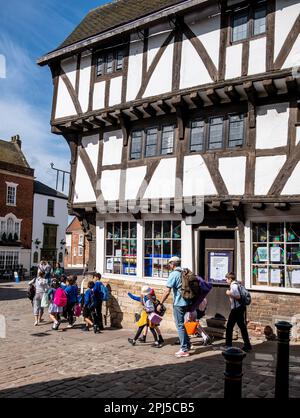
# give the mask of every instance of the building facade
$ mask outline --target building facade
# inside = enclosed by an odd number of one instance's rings
[[[74,218],[69,225],[66,231],[66,247],[65,264],[65,268],[79,268],[84,269],[89,263],[89,242],[82,228],[82,226],[78,218],[74,217]]]
[[[172,255],[181,256],[182,264],[215,283],[209,298],[209,314],[228,313],[228,302],[225,296],[224,274],[233,269],[251,291],[253,300],[249,313],[250,326],[254,332],[262,333],[265,326],[284,318],[299,325],[300,294],[300,162],[299,72],[300,58],[300,2],[295,0],[237,1],[174,0],[154,1],[120,0],[92,11],[58,49],[41,58],[38,64],[51,66],[54,85],[54,97],[51,123],[53,132],[63,136],[71,148],[71,179],[69,200],[71,212],[85,222],[91,237],[89,260],[107,278],[120,305],[115,316],[126,321],[134,309],[124,295],[124,288],[138,291],[141,283],[147,282],[161,292],[168,276],[167,259]]]
[[[32,243],[31,260],[31,265],[36,266],[40,263],[41,259],[48,260],[53,266],[58,262],[64,267],[64,258],[66,245],[65,238],[65,233],[67,226],[68,216],[67,197],[59,192],[38,181],[34,181],[34,195],[33,218]]]
[[[34,171],[27,162],[21,148],[22,143],[18,135],[11,138],[11,142],[0,140],[0,272],[9,274],[13,271],[18,270],[21,266],[28,271],[30,270],[30,259],[31,245],[32,225],[33,193]]]

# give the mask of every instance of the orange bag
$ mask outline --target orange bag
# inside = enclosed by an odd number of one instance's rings
[[[188,335],[194,335],[196,332],[199,324],[197,323],[199,322],[185,322],[184,325]]]

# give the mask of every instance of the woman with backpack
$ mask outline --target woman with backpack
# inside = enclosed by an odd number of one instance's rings
[[[45,273],[41,271],[40,271],[37,278],[35,278],[29,282],[29,285],[34,285],[35,287],[35,295],[33,299],[33,310],[35,318],[35,321],[34,326],[38,326],[41,321],[43,313],[43,309],[41,305],[44,294],[48,291],[49,287],[48,282],[45,278]]]
[[[63,307],[59,306],[54,303],[56,291],[60,288],[60,284],[59,280],[55,279],[53,279],[51,284],[51,288],[48,291],[48,295],[50,303],[49,310],[49,314],[50,318],[53,322],[52,330],[58,330],[59,326],[61,322],[60,319],[60,315],[63,311]]]

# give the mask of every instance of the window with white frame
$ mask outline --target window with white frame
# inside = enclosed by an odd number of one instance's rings
[[[105,253],[105,273],[119,274],[131,276],[135,276],[137,273],[137,222],[110,222],[106,224]]]
[[[19,252],[15,251],[0,251],[0,269],[13,269],[18,267],[19,263]]]
[[[21,220],[17,219],[14,215],[10,214],[11,215],[8,215],[4,218],[0,218],[0,241],[6,241],[9,239],[12,241],[19,241],[20,239],[21,227]]]
[[[6,204],[9,206],[16,206],[16,205],[17,185],[15,185],[11,183],[7,183],[7,191]]]
[[[83,248],[84,247],[80,246],[78,248],[78,254],[80,257],[83,256]]]
[[[144,275],[147,277],[164,278],[168,278],[169,274],[168,265],[168,261],[171,257],[176,256],[181,257],[181,221],[145,221],[145,228],[144,251]]]
[[[84,242],[84,235],[79,235],[79,246],[83,246]]]
[[[260,223],[252,223],[252,285],[263,286],[286,288],[300,288],[300,222],[262,222]]]

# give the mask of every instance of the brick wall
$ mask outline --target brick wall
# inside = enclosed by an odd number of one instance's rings
[[[33,203],[33,178],[29,179],[7,174],[0,173],[0,216],[3,217],[9,213],[13,213],[18,219],[22,219],[21,228],[21,243],[23,247],[27,249],[31,249],[32,233],[32,225]],[[6,205],[7,186],[5,182],[10,182],[18,184],[17,191],[17,206],[15,207]]]

